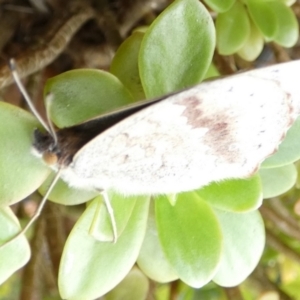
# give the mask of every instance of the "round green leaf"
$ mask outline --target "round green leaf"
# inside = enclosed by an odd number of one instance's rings
[[[120,284],[117,285],[112,291],[105,295],[105,300],[118,300],[116,299],[125,300],[137,300],[146,299],[148,294],[149,286],[149,281],[145,275],[141,271],[136,268],[133,268]]]
[[[281,0],[286,4],[284,5],[290,6],[294,4],[297,0]]]
[[[276,17],[278,25],[278,29],[274,38],[274,41],[284,47],[291,47],[295,45],[298,40],[299,34],[299,28],[297,19],[292,9],[280,1],[273,1],[268,3],[270,7],[274,13]]]
[[[48,200],[57,203],[65,205],[75,205],[79,204],[84,203],[96,197],[96,196],[100,194],[94,191],[90,191],[79,189],[73,187],[69,187],[63,180],[59,179],[48,197]],[[55,173],[51,173],[50,175],[38,189],[39,193],[44,196],[48,190],[55,176]]]
[[[272,1],[252,0],[247,0],[246,2],[248,9],[253,21],[262,33],[267,39],[272,40],[274,39],[277,33],[278,29],[279,26],[278,21],[274,12],[270,5]]]
[[[215,45],[215,35],[213,22],[206,8],[198,0],[177,0],[171,5],[155,20],[146,33],[141,45],[139,60],[139,67],[141,80],[144,88],[145,93],[148,98],[160,96],[178,90],[188,87],[197,83],[203,78],[211,62],[212,57]]]
[[[297,172],[296,167],[292,164],[276,168],[260,169],[259,172],[261,179],[263,190],[263,198],[270,198],[275,197],[284,193],[293,187],[296,182],[297,178]]]
[[[224,13],[218,14],[216,21],[217,46],[218,52],[222,55],[229,55],[234,53],[241,49],[244,45],[248,39],[250,34],[250,24],[248,15],[246,9],[242,3],[237,1],[230,9]]]
[[[137,263],[142,271],[151,279],[157,282],[164,283],[172,281],[178,279],[178,275],[176,273],[174,269],[167,260],[165,255],[161,247],[159,240],[155,220],[154,203],[153,200],[150,204],[150,209],[148,219],[147,228],[145,236],[140,252]]]
[[[0,263],[0,284],[7,280],[11,275],[26,264],[30,258],[30,249],[29,244],[25,236],[22,235],[5,245],[1,247],[1,245],[14,236],[21,230],[18,220],[9,207],[5,207],[0,209],[0,241],[0,254],[1,258]]]
[[[216,275],[214,276],[213,281],[222,286],[229,287],[238,285],[246,279],[254,269],[258,263],[263,251],[265,244],[265,233],[263,221],[258,211],[256,211],[245,213],[230,213],[219,210],[215,210],[222,229],[224,241],[224,247],[222,251],[221,261]]]
[[[292,127],[288,131],[286,137],[280,145],[277,152],[273,155],[265,160],[262,165],[263,168],[271,168],[283,166],[294,162],[300,159],[300,116],[294,123]]]
[[[59,289],[62,298],[75,300],[88,299],[95,299],[105,294],[118,284],[126,275],[130,270],[134,263],[138,255],[145,233],[147,220],[149,201],[145,199],[137,201],[130,218],[122,234],[118,239],[116,243],[99,242],[92,237],[88,233],[93,218],[97,209],[98,203],[97,199],[91,203],[75,225],[66,243],[62,256],[59,273]]]
[[[197,190],[197,194],[204,200],[208,202],[216,208],[228,211],[235,212],[243,212],[253,210],[258,208],[261,204],[263,199],[262,196],[262,189],[259,175],[256,175],[248,179],[240,179],[228,180],[220,182],[213,183],[199,190]]]
[[[216,272],[219,264],[222,246],[222,236],[220,227],[217,219],[211,207],[205,202],[194,192],[178,194],[175,206],[171,206],[166,196],[161,196],[156,199],[156,220],[159,234],[159,238],[164,252],[167,258],[176,271],[180,279],[187,284],[198,289],[210,281]]]
[[[242,58],[247,61],[253,61],[259,56],[263,49],[264,45],[264,38],[260,31],[258,29],[256,25],[250,19],[250,34],[246,42],[242,47],[242,48],[238,50],[237,54]]]
[[[118,49],[115,55],[111,64],[110,69],[111,73],[118,77],[125,87],[130,91],[133,96],[135,100],[140,100],[145,99],[145,95],[143,89],[140,79],[138,67],[138,57],[141,43],[145,33],[139,32],[135,32],[124,41]]]
[[[122,235],[123,232],[133,211],[134,208],[137,201],[144,201],[145,197],[143,196],[133,196],[125,198],[120,195],[115,193],[109,192],[108,197],[113,208],[114,212],[114,217],[116,222],[117,230],[117,238]],[[112,228],[111,219],[104,204],[104,200],[102,194],[98,198],[98,206],[95,211],[95,215],[93,217],[89,231],[90,235],[96,239],[100,241],[105,241],[112,242],[114,237]]]
[[[204,1],[212,10],[216,12],[221,13],[225,12],[230,9],[235,2],[237,0],[204,0]]]
[[[209,67],[206,74],[205,75],[204,79],[212,78],[220,76],[220,74],[218,70],[213,63],[212,63]]]
[[[71,126],[85,121],[99,115],[133,102],[133,98],[128,91],[118,79],[110,73],[98,70],[84,69],[79,69],[66,72],[60,75],[54,77],[48,80],[45,86],[44,93],[46,96],[49,92],[54,96],[50,106],[50,111],[52,120],[59,128]]]
[[[34,130],[40,126],[34,117],[27,112],[19,108],[3,102],[0,102],[0,118],[1,122],[0,129],[0,138],[1,142],[0,153],[0,206],[6,206],[18,202],[36,190],[46,178],[50,171],[40,158],[36,157],[32,152],[33,134]]]

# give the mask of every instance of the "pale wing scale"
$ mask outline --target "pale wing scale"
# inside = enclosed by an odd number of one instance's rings
[[[125,194],[151,194],[174,193],[196,189],[211,182],[232,178],[244,178],[252,175],[264,159],[275,151],[300,110],[300,96],[296,78],[300,77],[300,62],[298,61],[240,74],[222,79],[204,83],[174,95],[131,116],[99,135],[77,152],[71,165],[63,173],[62,177],[72,185],[101,189],[113,189]]]

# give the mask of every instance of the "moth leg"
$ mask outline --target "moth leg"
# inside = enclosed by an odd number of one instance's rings
[[[0,244],[0,249],[3,247],[16,239],[27,232],[27,231],[36,220],[37,220],[41,213],[45,205],[49,195],[53,189],[55,185],[60,177],[60,175],[61,171],[59,170],[52,181],[46,193],[42,199],[39,205],[37,210],[33,216],[23,229],[21,229],[18,233],[8,240],[1,245]]]
[[[103,198],[106,208],[110,218],[112,230],[113,232],[113,243],[116,243],[117,239],[117,228],[115,219],[114,214],[114,212],[110,202],[109,197],[106,191],[104,190],[99,190],[100,194]]]

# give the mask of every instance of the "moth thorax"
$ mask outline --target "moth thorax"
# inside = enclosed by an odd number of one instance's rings
[[[45,161],[46,164],[52,166],[50,165],[55,165],[58,161],[58,156],[54,153],[49,151],[45,151],[42,156],[44,161]]]

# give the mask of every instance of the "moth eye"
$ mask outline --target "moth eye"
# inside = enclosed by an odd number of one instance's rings
[[[57,163],[58,162],[58,158],[57,155],[51,152],[44,152],[42,158],[43,156],[43,159],[47,165],[53,165]]]

